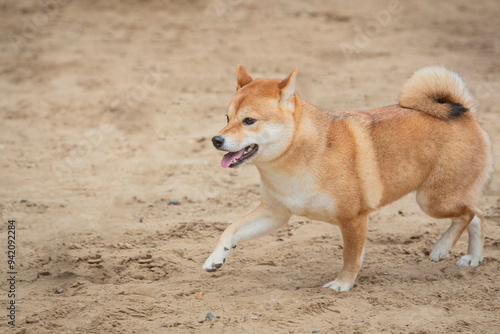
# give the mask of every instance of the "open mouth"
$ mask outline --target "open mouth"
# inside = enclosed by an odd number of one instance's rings
[[[258,149],[258,144],[252,144],[239,151],[235,152],[230,152],[225,154],[221,162],[221,166],[225,168],[229,167],[232,168],[239,166],[247,161],[257,153]]]

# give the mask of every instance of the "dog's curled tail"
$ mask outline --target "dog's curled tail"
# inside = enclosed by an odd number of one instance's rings
[[[409,108],[424,112],[434,117],[446,120],[455,118],[469,111],[475,112],[476,108],[473,102],[473,98],[464,82],[457,73],[448,70],[440,66],[424,67],[413,74],[413,75],[405,84],[400,95],[399,102],[402,107]]]

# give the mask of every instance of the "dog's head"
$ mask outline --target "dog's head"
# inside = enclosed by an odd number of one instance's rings
[[[241,65],[237,66],[237,91],[227,110],[227,124],[212,140],[215,147],[220,150],[229,152],[223,158],[221,162],[222,167],[238,167],[251,160],[258,162],[268,162],[274,160],[283,154],[289,146],[293,138],[294,128],[294,113],[296,105],[295,82],[297,68],[285,80],[257,79],[253,80]]]

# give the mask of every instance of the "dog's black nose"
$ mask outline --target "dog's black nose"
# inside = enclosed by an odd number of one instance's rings
[[[215,136],[212,138],[212,142],[214,146],[214,147],[218,149],[219,148],[224,144],[224,138],[221,136]]]

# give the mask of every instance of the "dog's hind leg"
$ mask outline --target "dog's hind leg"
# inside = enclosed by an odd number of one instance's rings
[[[220,237],[215,249],[203,265],[203,269],[207,271],[214,271],[221,267],[225,261],[231,249],[235,247],[238,242],[252,239],[272,232],[288,222],[291,213],[279,203],[275,203],[271,205],[262,204],[248,215],[244,218],[230,225],[223,233]]]
[[[475,213],[470,211],[458,217],[452,218],[452,223],[448,229],[437,242],[429,256],[429,260],[436,262],[445,259],[449,256],[449,253],[459,239],[463,232],[468,226],[471,221],[475,218]]]
[[[419,191],[417,194],[417,201],[422,209],[431,216],[437,218],[452,218],[452,223],[448,229],[437,242],[429,256],[430,261],[437,262],[446,258],[465,230],[468,229],[469,239],[469,243],[467,255],[463,256],[456,264],[460,266],[478,266],[482,259],[484,231],[484,217],[481,211],[465,204],[459,205],[443,198],[430,197],[429,195]],[[433,203],[428,206],[427,203]]]
[[[364,246],[366,238],[367,228],[367,213],[356,218],[342,223],[340,227],[342,234],[344,244],[343,247],[343,256],[344,264],[342,269],[337,278],[333,281],[323,286],[338,291],[348,291],[353,287],[356,277],[361,267],[364,254]]]
[[[467,228],[469,237],[467,254],[462,257],[457,263],[457,265],[462,266],[470,266],[474,267],[479,265],[479,264],[483,259],[483,252],[484,230],[484,217],[481,211],[476,209],[476,214],[472,220],[469,224]]]

